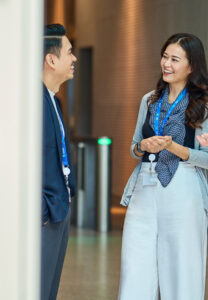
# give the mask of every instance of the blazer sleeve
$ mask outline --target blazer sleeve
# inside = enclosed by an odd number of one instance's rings
[[[43,224],[48,221],[49,217],[49,213],[47,205],[46,197],[43,193],[42,196],[42,224]]]
[[[145,95],[144,95],[141,101],[140,107],[137,120],[136,127],[131,145],[130,149],[130,153],[133,158],[137,159],[141,159],[141,157],[137,156],[133,151],[136,144],[138,143],[143,139],[142,128],[146,118],[148,108],[148,104],[147,102],[149,98],[154,91],[152,91]]]
[[[199,146],[194,149],[189,148],[189,159],[186,161],[197,167],[208,169],[208,147],[201,146],[196,139],[196,136],[195,139],[195,144],[196,144]],[[196,130],[196,135],[200,135],[206,132],[208,132],[208,119],[202,123],[202,128]]]

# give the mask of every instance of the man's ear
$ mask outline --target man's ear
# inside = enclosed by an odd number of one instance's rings
[[[48,53],[45,57],[45,63],[48,64],[49,67],[53,69],[55,69],[55,55]]]

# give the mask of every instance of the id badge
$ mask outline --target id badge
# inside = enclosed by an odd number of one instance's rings
[[[153,169],[153,161],[154,161],[156,157],[155,154],[150,154],[148,158],[149,158],[150,162],[150,165],[149,172],[143,174],[143,186],[156,186],[157,184],[157,174]]]
[[[157,184],[157,173],[153,173],[147,172],[149,173],[144,173],[143,176],[143,186],[156,186]]]

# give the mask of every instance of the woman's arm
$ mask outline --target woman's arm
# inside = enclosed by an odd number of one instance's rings
[[[176,142],[172,142],[166,149],[171,152],[178,156],[189,163],[197,167],[208,169],[208,147],[206,147],[202,145],[198,145],[196,144],[197,149],[188,148],[175,143]],[[202,128],[200,129],[196,129],[196,137],[201,135],[202,136],[207,136],[208,128],[208,119],[206,119],[202,124]],[[195,143],[198,142],[196,138]]]
[[[194,149],[189,149],[190,153],[189,157],[188,162],[196,166],[201,168],[208,169],[208,147],[203,146],[198,144],[197,137],[195,140],[196,147],[198,148]],[[208,119],[207,119],[201,124],[201,128],[197,128],[196,131],[196,136],[200,136],[206,133],[208,133]]]
[[[144,122],[145,122],[148,108],[147,103],[149,97],[153,92],[153,91],[149,93],[145,95],[144,95],[141,101],[140,107],[137,120],[136,127],[131,145],[130,149],[130,153],[132,157],[140,160],[143,155],[144,154],[139,154],[140,150],[138,147],[139,151],[138,153],[137,148],[137,144],[141,145],[140,144],[140,143],[143,138],[142,129]]]
[[[189,156],[189,148],[181,145],[173,141],[172,141],[169,146],[168,145],[165,149],[179,157],[183,160],[188,160]]]

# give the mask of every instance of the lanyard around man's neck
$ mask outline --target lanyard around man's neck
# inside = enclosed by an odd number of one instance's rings
[[[62,121],[57,109],[55,98],[55,94],[53,93],[49,90],[49,93],[55,109],[59,124],[61,133],[62,149],[62,157],[63,173],[67,178],[70,173],[70,172],[68,160],[66,147],[65,138],[65,132]]]

